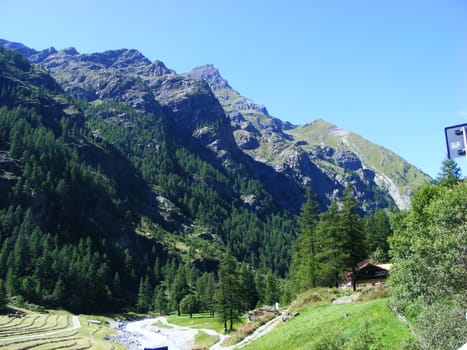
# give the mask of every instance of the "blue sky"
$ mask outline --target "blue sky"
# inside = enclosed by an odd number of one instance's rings
[[[446,153],[444,127],[467,123],[467,0],[312,0],[270,1],[256,0],[99,0],[66,1],[62,0],[0,0],[0,38],[20,42],[34,49],[75,47],[81,53],[101,52],[109,49],[130,48],[138,49],[151,60],[159,59],[179,74],[206,63],[213,63],[233,87],[243,95],[265,105],[273,116],[299,125],[321,118],[354,132],[397,153],[432,177],[436,177]],[[456,158],[463,174],[467,176],[467,158]]]

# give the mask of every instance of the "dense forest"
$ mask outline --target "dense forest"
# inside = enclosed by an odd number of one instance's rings
[[[209,284],[219,282],[216,273],[226,245],[230,246],[232,258],[243,272],[285,278],[290,254],[288,249],[295,234],[295,224],[291,215],[280,211],[274,204],[271,197],[240,163],[231,172],[218,168],[199,157],[174,139],[167,139],[164,121],[156,115],[147,115],[133,111],[126,105],[108,101],[95,106],[68,97],[40,67],[32,66],[19,54],[1,49],[0,59],[1,75],[0,98],[0,149],[2,160],[0,214],[0,276],[7,295],[47,307],[63,307],[76,312],[108,310],[118,307],[136,307],[142,311],[152,308],[165,312],[180,309],[183,296],[208,290],[212,294],[205,300],[212,299],[213,287]],[[241,199],[242,193],[254,194],[258,209],[249,208]],[[125,119],[132,127],[123,127],[115,121],[115,115]],[[263,294],[256,294],[249,307],[263,298]]]

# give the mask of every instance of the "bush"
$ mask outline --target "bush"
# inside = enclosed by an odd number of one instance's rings
[[[422,350],[418,342],[415,338],[409,338],[409,339],[404,341],[404,342],[401,346],[401,350]]]
[[[459,306],[447,304],[446,302],[441,302],[424,306],[418,320],[418,332],[420,344],[426,349],[440,349],[447,350],[451,349],[455,350],[462,346],[467,340],[467,326],[465,318],[464,310]]]
[[[388,296],[388,290],[383,286],[376,286],[378,287],[369,288],[362,291],[358,298],[359,301],[366,301],[375,299],[384,298]]]

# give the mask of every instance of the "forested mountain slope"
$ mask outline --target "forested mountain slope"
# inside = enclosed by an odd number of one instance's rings
[[[225,245],[230,244],[232,253],[241,261],[248,262],[252,267],[285,275],[290,257],[289,248],[294,235],[294,223],[290,214],[282,210],[254,176],[253,161],[241,162],[244,156],[234,148],[225,152],[220,144],[210,145],[210,137],[229,128],[228,120],[207,86],[200,81],[193,81],[193,93],[197,98],[200,117],[184,130],[174,125],[174,121],[185,116],[177,111],[193,101],[169,90],[164,105],[151,100],[152,113],[112,99],[81,102],[72,98],[40,67],[31,65],[19,54],[1,49],[0,58],[1,72],[0,83],[1,125],[0,200],[0,279],[5,281],[8,295],[21,295],[28,301],[48,306],[64,307],[76,311],[102,310],[134,304],[141,284],[153,290],[159,288],[166,303],[179,304],[181,299],[173,296],[172,289],[182,285],[181,295],[187,294],[204,273],[215,271]],[[164,84],[189,84],[171,75],[172,80]],[[194,137],[189,137],[194,127],[199,131]],[[128,93],[128,98],[137,101],[139,97]],[[175,103],[174,112],[166,106]]]
[[[249,274],[255,272],[256,285],[253,300],[262,299],[262,276],[285,277],[289,268],[291,247],[297,232],[296,219],[308,188],[316,194],[322,211],[334,200],[341,201],[346,184],[355,197],[362,213],[400,204],[388,187],[409,195],[409,188],[429,179],[400,159],[402,167],[415,175],[409,178],[392,176],[385,166],[379,175],[359,149],[339,148],[330,137],[322,137],[317,147],[307,132],[269,116],[266,109],[240,96],[216,72],[210,80],[204,73],[177,74],[159,61],[151,62],[137,51],[124,49],[91,54],[80,54],[74,49],[38,51],[0,39],[0,44],[16,51],[0,50],[0,279],[5,281],[8,295],[22,295],[26,300],[43,305],[64,307],[77,311],[95,310],[138,305],[141,309],[158,304],[159,311],[179,309],[182,297],[216,280],[215,274],[226,247],[241,264],[237,266],[245,281],[254,279]],[[377,181],[378,176],[387,177],[389,181]],[[374,153],[382,149],[374,144]]]
[[[58,51],[53,48],[40,51],[35,51],[20,44],[3,41],[3,44],[25,53],[31,62],[41,64],[72,95],[90,102],[110,99],[126,103],[138,110],[153,114],[159,107],[169,116],[172,133],[181,136],[180,140],[192,142],[186,147],[193,149],[196,143],[216,156],[224,166],[228,166],[230,157],[245,155],[240,161],[244,163],[255,161],[251,167],[255,177],[259,179],[281,207],[296,214],[304,200],[304,191],[308,186],[315,192],[323,210],[333,200],[342,200],[345,184],[350,184],[363,212],[372,212],[377,208],[396,206],[400,209],[408,209],[412,192],[422,184],[430,181],[428,176],[390,151],[372,143],[351,132],[319,120],[304,126],[295,126],[269,115],[266,107],[244,97],[230,86],[214,66],[208,65],[196,68],[186,74],[177,74],[159,61],[151,62],[138,51],[122,49],[91,54],[80,54],[73,48]],[[215,124],[204,125],[209,120]]]

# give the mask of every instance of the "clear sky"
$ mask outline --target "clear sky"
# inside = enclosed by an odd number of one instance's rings
[[[132,48],[139,50],[152,61],[159,59],[176,72],[183,73],[197,66],[213,63],[234,88],[245,96],[265,105],[272,116],[296,124],[303,124],[321,118],[354,132],[397,153],[432,177],[436,177],[446,153],[444,127],[467,123],[467,0],[229,0],[0,0],[0,38],[21,43],[38,50],[52,46],[58,49],[74,46],[81,53],[101,52],[109,49]],[[467,158],[456,158],[463,175],[467,176]]]

